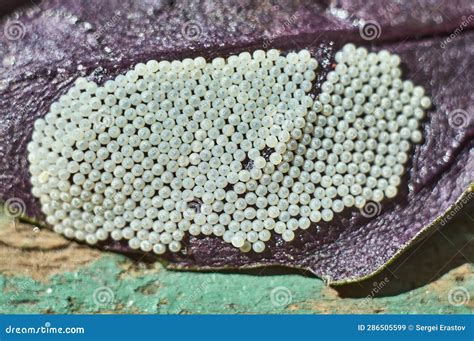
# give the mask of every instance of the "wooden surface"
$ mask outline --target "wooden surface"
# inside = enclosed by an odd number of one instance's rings
[[[474,214],[461,213],[453,221],[424,240],[408,249],[403,255],[380,274],[364,282],[338,287],[329,287],[320,279],[288,270],[264,268],[242,273],[232,272],[204,273],[169,271],[157,262],[152,264],[139,262],[120,255],[101,251],[69,241],[54,233],[12,220],[4,215],[0,216],[0,313],[179,313],[183,314],[198,313],[450,313],[473,313],[474,306]]]

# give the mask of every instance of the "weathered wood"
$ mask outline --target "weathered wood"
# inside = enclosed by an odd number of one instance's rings
[[[120,255],[103,252],[69,241],[49,231],[42,230],[1,217],[0,234],[0,313],[83,313],[96,312],[127,313],[472,313],[474,308],[473,300],[449,302],[449,294],[457,288],[461,298],[474,297],[474,223],[468,215],[461,214],[456,220],[424,241],[408,249],[405,255],[375,277],[360,283],[334,288],[326,286],[323,281],[294,272],[271,269],[261,269],[244,273],[201,273],[169,271],[160,264],[148,264],[135,261]]]

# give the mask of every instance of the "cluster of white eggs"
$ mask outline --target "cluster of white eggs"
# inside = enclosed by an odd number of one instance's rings
[[[306,49],[282,57],[277,50],[246,52],[225,59],[217,58],[208,63],[201,57],[172,62],[151,60],[100,86],[81,77],[51,108],[45,118],[36,120],[32,140],[28,147],[33,195],[39,198],[48,223],[60,234],[93,244],[106,239],[127,240],[131,248],[163,254],[167,250],[178,252],[185,234],[218,236],[244,251],[263,252],[273,232],[281,235],[285,241],[294,240],[296,229],[308,229],[312,222],[329,221],[346,207],[363,207],[368,200],[378,201],[396,195],[410,143],[420,141],[419,121],[430,102],[423,94],[423,89],[400,79],[399,57],[384,51],[375,54],[349,44],[336,54],[337,67],[328,75],[315,102],[309,94],[318,64]]]
[[[203,57],[172,62],[151,60],[100,86],[83,78],[78,79],[73,87],[52,105],[45,119],[36,120],[32,140],[28,147],[33,194],[40,199],[47,221],[59,233],[92,244],[110,237],[116,240],[127,239],[131,247],[162,254],[168,249],[174,252],[179,251],[185,233],[223,236],[239,222],[246,226],[257,214],[252,196],[245,196],[248,191],[271,165],[278,165],[295,133],[305,126],[305,118],[314,101],[307,94],[311,89],[317,63],[306,50],[281,56],[277,50],[259,51],[250,54],[245,52],[227,59],[217,58],[208,64]],[[263,241],[270,238],[269,231],[260,231],[254,249],[263,251]],[[232,238],[233,244],[238,244],[237,238]]]
[[[409,81],[401,81],[400,57],[383,50],[377,53],[370,53],[363,47],[356,48],[353,44],[347,44],[335,55],[336,65],[334,71],[329,72],[319,95],[307,117],[303,136],[297,141],[291,141],[284,159],[272,176],[279,198],[275,200],[279,215],[275,232],[282,234],[283,239],[289,241],[294,238],[294,229],[308,229],[309,222],[330,221],[346,207],[357,207],[364,213],[365,205],[370,202],[378,203],[385,198],[392,198],[396,196],[412,142],[418,144],[421,140],[420,121],[424,116],[424,110],[431,106],[430,99],[424,95],[424,89]]]

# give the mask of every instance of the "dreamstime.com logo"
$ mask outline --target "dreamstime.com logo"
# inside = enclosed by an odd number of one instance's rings
[[[264,49],[268,49],[277,37],[282,35],[284,33],[289,31],[291,27],[295,25],[298,19],[298,13],[295,13],[290,17],[284,20],[281,25],[277,28],[275,32],[269,36],[266,37],[263,43],[263,47]]]
[[[196,301],[200,295],[201,296],[204,293],[211,284],[211,283],[215,281],[215,277],[214,276],[200,283],[200,285],[194,287],[194,290],[182,300],[180,300],[180,304],[179,305],[174,313],[178,314],[184,311],[188,307],[190,303]]]
[[[183,38],[189,41],[194,41],[199,40],[202,34],[202,28],[198,22],[194,20],[190,20],[186,22],[185,22],[181,29],[181,34]]]
[[[474,199],[474,192],[469,192],[466,196],[461,199],[457,204],[453,206],[451,210],[441,219],[440,224],[442,226],[444,226],[451,220],[473,199]]]
[[[4,34],[7,39],[11,41],[14,41],[22,39],[24,37],[26,30],[24,25],[21,21],[15,20],[8,20],[5,25],[4,28]]]
[[[286,287],[282,286],[278,286],[271,290],[270,294],[271,304],[277,307],[281,307],[289,305],[292,301],[292,294],[290,290]]]
[[[14,218],[18,218],[24,215],[26,211],[26,207],[25,203],[22,199],[15,197],[14,197],[7,200],[4,205],[4,214],[8,217]]]
[[[456,129],[462,129],[466,128],[469,124],[469,116],[468,112],[462,109],[456,109],[448,113],[448,122],[450,126]]]
[[[85,328],[81,327],[53,327],[50,322],[45,322],[44,326],[34,327],[19,327],[10,325],[5,328],[5,334],[16,334],[20,335],[25,334],[27,335],[32,334],[85,334]]]
[[[105,286],[96,289],[93,294],[93,300],[96,305],[100,307],[105,307],[111,305],[114,301],[114,292],[109,287]]]
[[[115,15],[104,24],[99,27],[94,33],[93,35],[95,39],[99,39],[100,37],[104,35],[111,29],[116,25],[119,20],[121,16],[121,14],[119,13]]]
[[[373,20],[368,20],[363,23],[359,28],[359,33],[362,39],[366,40],[367,41],[371,41],[377,39],[381,36],[382,29],[380,24],[377,21]]]
[[[454,287],[449,291],[448,296],[448,301],[451,305],[456,306],[463,306],[469,303],[470,299],[470,295],[467,289],[463,287]]]
[[[474,21],[474,14],[472,14],[467,17],[465,16],[461,17],[462,21],[458,27],[444,40],[441,42],[440,47],[444,49],[446,48],[448,44],[459,36],[468,26],[471,21]]]
[[[15,292],[8,297],[6,306],[4,307],[5,309],[5,313],[7,313],[7,308],[17,303],[18,300],[21,300],[23,294],[27,291],[34,286],[35,282],[31,279],[28,279],[24,281],[16,288]],[[3,310],[1,309],[0,309],[1,312]]]
[[[372,283],[372,287],[368,295],[363,299],[362,304],[368,305],[374,298],[378,294],[382,291],[383,288],[387,286],[390,281],[388,277],[386,277],[381,281],[375,281]]]
[[[381,213],[382,207],[380,203],[378,202],[372,201],[368,201],[364,206],[360,208],[360,211],[361,215],[367,218],[371,218],[375,217]]]

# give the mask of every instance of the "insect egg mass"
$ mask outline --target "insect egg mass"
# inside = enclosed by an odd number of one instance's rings
[[[273,234],[279,234],[284,241],[291,242],[302,228],[312,234],[311,224],[330,220],[347,207],[361,208],[369,201],[377,202],[396,196],[411,144],[421,142],[420,121],[430,104],[422,88],[401,79],[398,56],[385,51],[375,53],[348,43],[335,55],[336,67],[327,76],[318,96],[310,95],[319,65],[306,49],[282,56],[278,50],[247,52],[208,62],[202,58],[140,63],[126,73],[106,82],[101,86],[82,78],[52,105],[47,115],[35,122],[33,137],[28,147],[33,196],[39,198],[48,223],[64,236],[93,244],[107,239],[126,240],[131,248],[161,254],[167,251],[178,252],[186,235],[215,235],[244,252],[262,253]]]

